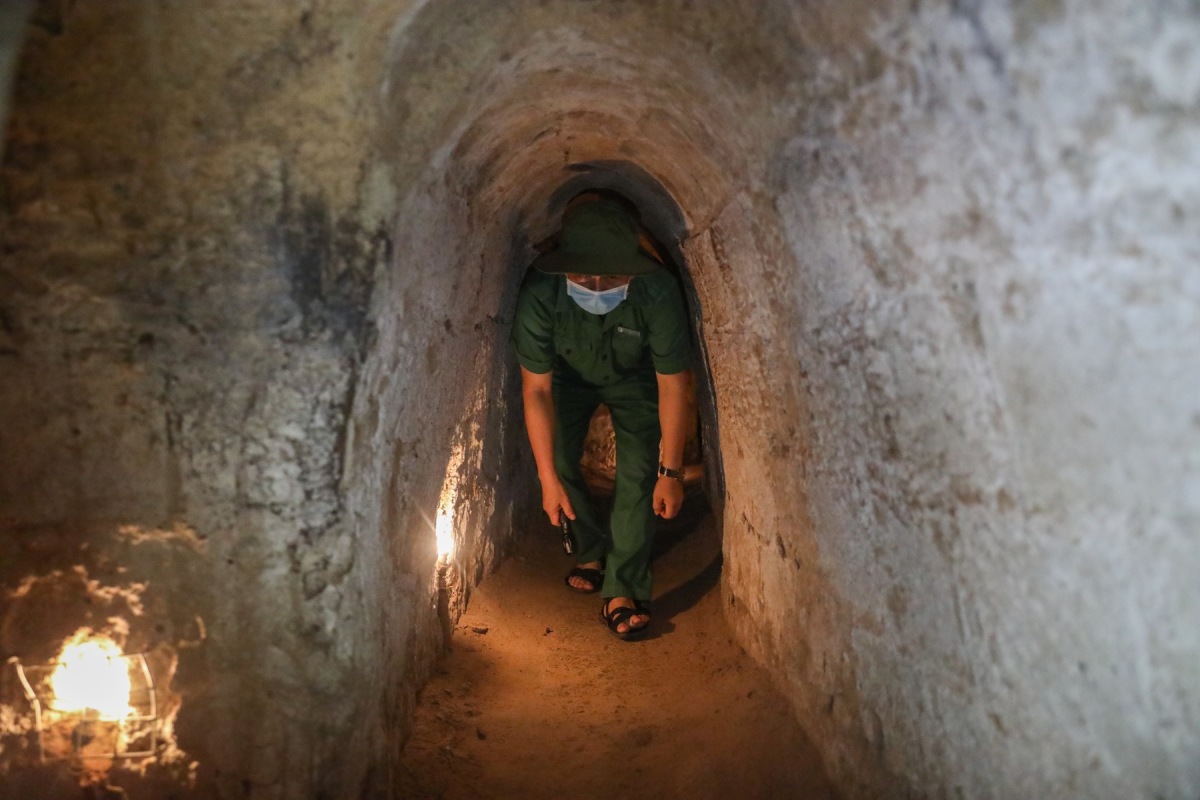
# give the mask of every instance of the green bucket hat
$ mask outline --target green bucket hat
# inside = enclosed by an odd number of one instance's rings
[[[598,200],[575,209],[564,221],[559,238],[557,249],[540,257],[533,262],[533,267],[544,273],[555,274],[576,273],[590,275],[644,275],[661,269],[663,265],[641,252],[639,245],[639,231],[637,221],[623,208],[615,203]]]

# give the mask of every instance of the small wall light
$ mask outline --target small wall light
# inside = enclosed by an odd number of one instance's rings
[[[439,509],[436,520],[435,531],[438,558],[440,563],[447,563],[454,553],[454,509],[452,503]]]
[[[48,665],[25,666],[15,657],[10,658],[34,714],[39,745],[39,756],[42,761],[100,758],[109,759],[154,756],[157,749],[157,707],[152,675],[143,654],[125,655],[113,640],[84,628],[66,641],[57,659]]]

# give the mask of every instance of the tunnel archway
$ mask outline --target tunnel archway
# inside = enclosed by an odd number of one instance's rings
[[[423,206],[455,206],[462,212],[455,223],[446,218],[441,253],[410,253],[416,260],[427,259],[435,273],[478,269],[482,306],[502,319],[509,310],[525,266],[531,259],[530,244],[546,237],[557,225],[565,199],[585,184],[622,190],[644,209],[647,223],[667,246],[673,263],[687,265],[683,275],[690,306],[699,311],[708,299],[701,292],[729,283],[731,264],[716,257],[707,233],[714,219],[731,202],[741,157],[733,143],[720,140],[734,127],[735,110],[726,103],[739,92],[712,90],[719,78],[699,42],[693,51],[650,80],[639,78],[635,43],[621,40],[622,23],[616,18],[589,37],[587,59],[568,50],[535,23],[477,3],[465,3],[461,13],[429,7],[416,11],[394,38],[388,63],[403,65],[403,73],[385,81],[382,147],[396,150],[397,169],[406,184],[430,187]],[[701,352],[701,416],[709,455],[718,453],[721,433],[716,423],[717,390],[708,356],[709,346],[702,315],[696,314],[696,342]],[[455,32],[454,53],[426,48],[430,36],[448,19],[466,20]],[[724,496],[724,472],[718,460],[708,464],[709,495],[719,504]],[[419,239],[404,221],[415,214],[402,201],[397,239]],[[629,90],[631,79],[660,96],[634,99]],[[649,28],[636,35],[648,49],[655,34]],[[473,52],[466,66],[451,55]],[[745,234],[739,243],[752,246],[754,236]],[[508,429],[519,430],[521,422],[509,418]],[[502,264],[512,265],[502,279],[497,279]],[[731,218],[726,227],[745,228]],[[697,278],[695,268],[713,274]]]
[[[401,339],[394,309],[405,307],[405,299],[428,294],[458,305],[456,313],[500,321],[487,335],[500,338],[534,244],[556,230],[564,201],[584,184],[623,189],[641,208],[677,263],[686,265],[685,282],[693,309],[705,309],[696,338],[703,359],[702,412],[709,457],[721,453],[723,464],[707,464],[717,516],[737,532],[727,543],[727,585],[733,611],[752,630],[766,603],[758,576],[761,549],[766,545],[810,572],[804,597],[833,596],[816,570],[815,543],[807,536],[803,491],[778,499],[756,476],[801,461],[805,434],[792,415],[782,431],[757,427],[771,396],[801,396],[794,371],[768,368],[765,360],[791,361],[786,340],[772,337],[762,323],[780,309],[782,296],[754,296],[767,263],[756,242],[772,223],[772,211],[753,207],[737,188],[749,154],[737,142],[745,95],[715,67],[702,43],[680,40],[678,57],[658,71],[639,63],[638,48],[619,19],[609,20],[588,35],[584,58],[529,20],[485,4],[467,3],[461,17],[444,8],[424,7],[395,35],[387,61],[397,71],[385,81],[380,144],[406,193],[398,199],[396,240],[411,243],[377,293],[382,363],[393,361],[385,352]],[[517,396],[511,375],[479,393],[476,375],[505,375],[503,340],[491,337],[482,362],[473,340],[431,329],[406,332],[405,353],[438,350],[441,367],[429,396],[493,398],[486,425],[482,421],[483,400],[469,402],[460,424],[502,444],[481,447],[508,460],[521,446],[522,424],[508,398]],[[462,562],[461,573],[476,580],[494,563],[509,529],[489,514],[465,509],[455,517],[492,521],[459,533]],[[525,485],[519,489],[515,471],[451,470],[464,485],[492,485],[511,505],[532,484],[530,464],[524,464]],[[410,402],[397,439],[409,442],[434,426]],[[811,652],[843,651],[836,626],[829,617],[812,629],[825,639],[810,646]],[[382,409],[400,405],[377,393],[373,366],[368,362],[359,397],[375,397]],[[449,51],[425,46],[451,18],[458,22]],[[730,433],[716,425],[716,407],[721,403],[745,421]],[[778,632],[755,640],[764,658],[780,658]],[[732,447],[742,465],[732,492],[725,479]],[[789,542],[764,532],[777,528],[776,515],[789,520]],[[851,685],[851,672],[804,680]],[[414,501],[426,507],[438,504],[433,485]],[[653,30],[638,30],[645,51],[653,49]],[[736,357],[748,335],[754,349],[752,358]],[[421,526],[402,522],[383,530],[413,530]],[[481,288],[473,303],[466,301],[467,286]],[[829,616],[833,605],[816,603]]]

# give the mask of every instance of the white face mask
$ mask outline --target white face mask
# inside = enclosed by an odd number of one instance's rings
[[[603,291],[590,290],[567,279],[567,293],[582,309],[592,314],[601,315],[611,312],[626,299],[629,285],[627,284]]]

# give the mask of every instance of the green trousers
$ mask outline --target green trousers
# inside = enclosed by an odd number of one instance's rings
[[[596,387],[559,378],[556,373],[553,386],[556,419],[555,464],[577,517],[572,526],[578,542],[577,563],[605,560],[606,572],[601,594],[603,598],[628,597],[649,602],[652,592],[651,553],[654,533],[653,492],[657,478],[659,447],[661,437],[656,379],[627,380],[617,385]],[[613,508],[608,529],[602,527],[584,481],[580,465],[590,419],[601,402],[610,409],[616,440],[616,474]]]

